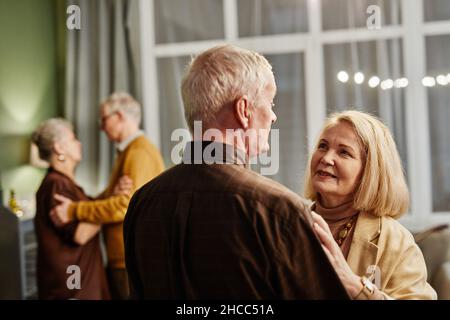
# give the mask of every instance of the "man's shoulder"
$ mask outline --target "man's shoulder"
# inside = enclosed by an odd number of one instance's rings
[[[152,150],[156,149],[156,147],[150,140],[150,139],[143,134],[137,137],[130,143],[129,148],[126,149],[128,150],[132,150],[141,149],[148,150]]]
[[[156,158],[162,161],[162,158],[159,150],[145,135],[141,135],[131,142],[130,144],[124,152],[124,158],[132,161],[137,158],[143,160],[142,157],[146,159],[154,159]]]
[[[268,211],[287,212],[302,212],[309,211],[309,206],[304,199],[289,189],[277,182],[273,180],[260,175],[242,166],[226,164],[200,165],[195,165],[179,164],[167,170],[147,184],[140,191],[140,196],[144,196],[150,193],[172,193],[191,192],[205,195],[208,194],[226,194],[234,196],[246,202],[261,205]]]

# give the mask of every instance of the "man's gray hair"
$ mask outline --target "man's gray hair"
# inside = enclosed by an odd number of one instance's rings
[[[120,111],[124,112],[128,116],[134,120],[140,125],[141,119],[141,107],[140,103],[129,94],[125,92],[114,92],[107,98],[101,103],[101,106],[108,106],[110,113]]]
[[[47,120],[40,124],[38,128],[34,131],[31,138],[32,142],[38,147],[39,157],[43,160],[49,162],[52,154],[53,150],[54,143],[60,141],[65,138],[63,129],[66,128],[73,131],[73,127],[71,123],[64,119],[60,118],[52,118]]]
[[[243,95],[247,95],[254,102],[259,95],[273,76],[272,67],[265,57],[255,52],[231,45],[222,45],[210,49],[202,53],[193,59],[188,66],[182,81],[181,88],[186,120],[191,132],[193,128],[194,121],[214,122],[217,113],[226,105],[235,101]]]

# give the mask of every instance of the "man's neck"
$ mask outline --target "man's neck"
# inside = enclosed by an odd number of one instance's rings
[[[231,146],[244,152],[247,153],[246,150],[245,145],[239,135],[236,137],[232,134],[227,135],[225,128],[224,130],[218,129],[214,129],[220,131],[221,134],[213,135],[210,139],[209,135],[205,135],[204,132],[201,137],[198,137],[194,136],[193,139],[195,141],[203,141],[201,140],[210,141],[214,140],[212,141],[219,143],[231,145]]]
[[[120,143],[127,140],[130,137],[138,132],[139,130],[138,126],[132,125],[134,126],[126,126],[122,132],[119,138],[119,142],[118,140],[117,143]]]

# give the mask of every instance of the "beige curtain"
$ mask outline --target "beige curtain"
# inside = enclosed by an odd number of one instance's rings
[[[78,137],[83,145],[83,159],[77,170],[77,180],[89,194],[95,194],[105,187],[109,176],[114,155],[113,146],[100,131],[98,123],[98,111],[100,102],[114,91],[121,90],[129,92],[139,100],[141,99],[138,37],[138,0],[68,0],[67,5],[78,5],[81,10],[81,30],[66,30],[65,102],[64,116],[74,124]]]

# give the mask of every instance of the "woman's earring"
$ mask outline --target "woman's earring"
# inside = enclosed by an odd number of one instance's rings
[[[62,162],[65,161],[65,156],[63,154],[59,154],[57,157],[58,160]]]

